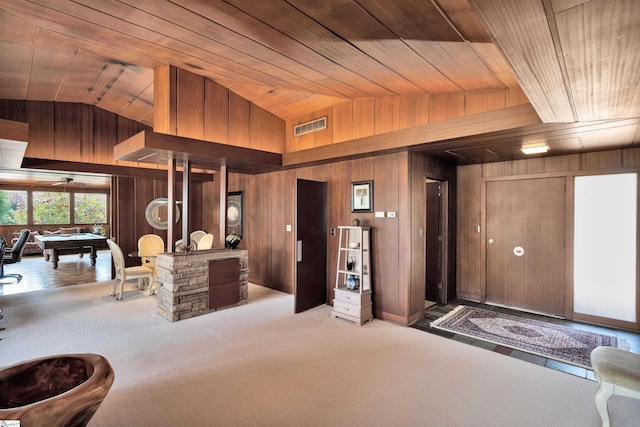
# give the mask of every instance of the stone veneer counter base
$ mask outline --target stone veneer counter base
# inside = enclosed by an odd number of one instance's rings
[[[240,305],[247,303],[249,266],[247,250],[214,249],[181,253],[163,253],[158,255],[157,262],[156,292],[157,296],[157,313],[171,322],[177,321]],[[209,262],[237,258],[238,258],[239,266],[239,302],[229,306],[213,308],[209,308]]]

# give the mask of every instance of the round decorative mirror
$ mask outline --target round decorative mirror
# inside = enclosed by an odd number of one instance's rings
[[[231,200],[228,202],[227,215],[228,227],[236,227],[240,225],[241,217],[241,206],[237,201]]]
[[[168,228],[168,198],[156,198],[148,204],[145,210],[145,216],[149,225],[156,229],[165,230]],[[180,211],[176,203],[175,210],[175,222],[177,223],[180,218]]]

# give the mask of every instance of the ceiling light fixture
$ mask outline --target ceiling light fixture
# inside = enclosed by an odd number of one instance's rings
[[[158,154],[158,152],[154,152],[154,153],[149,154],[139,158],[136,160],[139,162],[143,160],[147,159],[154,156]]]
[[[542,144],[539,144],[535,145],[526,145],[521,148],[522,152],[527,155],[536,154],[546,153],[549,149],[548,145]]]

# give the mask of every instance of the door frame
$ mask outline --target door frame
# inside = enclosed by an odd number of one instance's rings
[[[426,177],[424,183],[425,204],[424,217],[424,223],[426,226],[427,214],[426,204],[428,203],[427,196],[427,183],[439,182],[440,186],[440,198],[439,209],[441,236],[438,237],[441,238],[441,256],[439,264],[440,278],[438,293],[437,303],[446,304],[448,301],[449,251],[449,184],[448,180],[436,179]],[[424,264],[423,268],[424,274],[424,282],[423,286],[425,290],[424,300],[426,300],[427,245],[426,237],[424,243]],[[426,229],[423,233],[426,235]]]

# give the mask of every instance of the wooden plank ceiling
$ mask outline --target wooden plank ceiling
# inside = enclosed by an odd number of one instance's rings
[[[286,121],[352,99],[397,95],[420,95],[521,87],[545,124],[633,119],[640,116],[640,6],[639,0],[393,0],[229,0],[223,1],[163,0],[0,0],[0,99],[39,100],[86,103],[153,126],[153,68],[167,63],[208,77]],[[629,123],[622,146],[632,145],[640,139],[639,127]],[[580,141],[577,148],[588,148]]]

